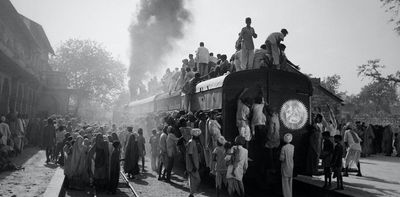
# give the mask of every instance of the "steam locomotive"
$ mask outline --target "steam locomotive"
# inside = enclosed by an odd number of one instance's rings
[[[306,157],[308,146],[307,128],[311,121],[310,102],[313,90],[311,80],[306,76],[298,72],[293,72],[271,69],[257,69],[255,70],[246,70],[237,72],[200,82],[196,86],[195,92],[189,101],[191,111],[208,111],[218,109],[222,112],[222,134],[227,140],[232,141],[238,134],[238,129],[236,126],[236,116],[238,96],[244,88],[248,88],[246,96],[254,98],[260,93],[260,87],[263,89],[265,101],[276,110],[279,115],[280,123],[280,135],[282,139],[285,133],[290,133],[294,136],[292,143],[295,147],[294,163],[295,162],[294,174],[306,174]],[[127,107],[128,111],[136,116],[146,116],[146,114],[151,114],[185,109],[185,95],[179,91],[174,93],[165,93],[152,96],[144,99],[131,102]],[[252,155],[255,150],[249,149],[249,155]],[[250,161],[249,166],[249,172],[252,165]]]

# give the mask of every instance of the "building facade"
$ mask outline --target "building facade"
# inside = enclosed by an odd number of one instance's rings
[[[41,114],[64,114],[68,112],[69,95],[74,91],[67,89],[67,81],[65,74],[52,70],[49,64],[49,56],[54,54],[53,50],[42,26],[17,12],[9,0],[4,0],[0,2],[0,102],[0,114],[6,114],[14,110],[22,114],[26,114],[31,117]]]

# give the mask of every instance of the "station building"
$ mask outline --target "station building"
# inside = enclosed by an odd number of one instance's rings
[[[52,114],[64,114],[68,112],[69,96],[75,92],[68,88],[68,82],[65,74],[60,72],[54,71],[49,64],[49,59],[50,55],[54,55],[54,51],[41,25],[18,13],[12,4],[9,0],[2,0],[0,3],[0,98],[0,114],[6,114],[14,110],[22,114],[27,114],[30,118],[39,115],[46,116]]]

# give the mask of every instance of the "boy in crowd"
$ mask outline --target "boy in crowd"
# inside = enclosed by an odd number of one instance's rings
[[[326,131],[322,133],[323,141],[323,145],[321,156],[320,156],[322,160],[322,166],[324,167],[325,183],[323,187],[324,188],[328,187],[328,185],[331,186],[331,162],[332,158],[333,150],[334,149],[333,144],[330,139],[330,132],[328,131]]]
[[[337,188],[338,190],[342,190],[344,189],[343,186],[342,169],[343,163],[342,159],[343,155],[343,147],[341,143],[342,139],[342,136],[340,135],[335,135],[334,137],[335,145],[332,161],[332,166],[334,173],[333,178],[337,177]]]

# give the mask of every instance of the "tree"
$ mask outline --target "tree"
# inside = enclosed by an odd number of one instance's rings
[[[340,75],[334,74],[335,75],[325,77],[321,82],[321,85],[325,87],[327,89],[333,93],[337,94],[338,93],[338,89],[340,85],[340,79],[341,79]]]
[[[86,98],[94,102],[99,103],[104,107],[109,109],[116,96],[121,92],[125,78],[125,69],[122,63],[112,57],[111,53],[106,50],[103,46],[95,41],[89,40],[69,39],[61,44],[56,51],[56,55],[50,59],[50,64],[56,69],[54,70],[65,72],[69,81],[69,88],[77,89],[86,92]],[[77,104],[79,109],[81,98],[80,97]]]
[[[392,16],[389,21],[390,22],[394,23],[394,31],[396,31],[400,36],[400,0],[379,0],[384,4],[382,5],[386,8],[386,12],[388,12],[392,14]]]
[[[367,77],[371,79],[376,82],[383,81],[385,81],[392,84],[396,86],[400,81],[400,71],[397,71],[396,73],[385,76],[382,73],[382,69],[386,68],[385,67],[384,65],[378,64],[380,63],[380,59],[376,59],[374,60],[370,60],[365,64],[357,67],[358,75],[362,77]]]
[[[380,113],[384,113],[391,114],[391,106],[398,104],[398,98],[396,92],[395,86],[386,81],[373,82],[363,87],[356,100],[357,104],[362,108],[372,110],[372,112]]]

